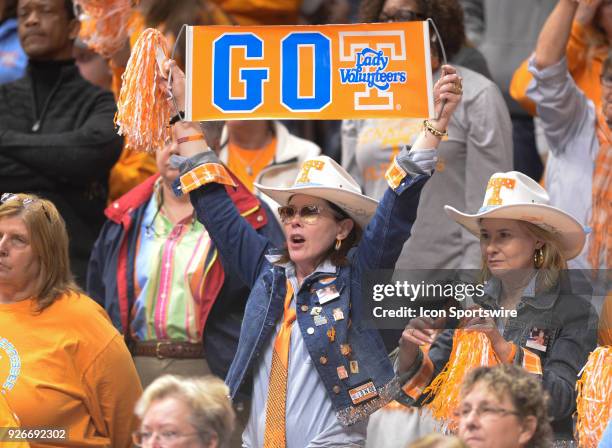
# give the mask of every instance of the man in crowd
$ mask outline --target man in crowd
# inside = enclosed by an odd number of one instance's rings
[[[25,77],[0,87],[0,192],[33,192],[54,202],[66,222],[71,240],[70,254],[73,271],[80,283],[84,284],[86,268],[91,248],[104,221],[103,211],[106,204],[109,172],[121,151],[122,139],[114,131],[113,119],[116,107],[112,94],[91,84],[81,77],[72,57],[74,44],[80,26],[75,17],[72,0],[19,0],[17,12],[19,39],[29,60]]]

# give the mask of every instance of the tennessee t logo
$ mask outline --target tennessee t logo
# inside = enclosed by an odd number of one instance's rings
[[[303,163],[301,171],[296,183],[310,183],[310,170],[313,169],[320,171],[323,169],[325,163],[323,161],[315,160],[310,160]]]
[[[487,190],[492,189],[492,193],[486,205],[489,206],[502,205],[502,200],[500,194],[502,186],[512,190],[515,188],[516,181],[514,179],[506,178],[493,178],[495,179],[490,179],[487,186]]]

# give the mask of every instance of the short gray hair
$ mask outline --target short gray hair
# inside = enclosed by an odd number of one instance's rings
[[[220,378],[211,376],[187,378],[173,375],[165,375],[158,378],[147,387],[136,405],[135,410],[136,415],[142,420],[150,407],[156,401],[171,397],[180,400],[190,408],[191,415],[189,420],[193,427],[201,433],[204,443],[208,443],[212,437],[216,436],[220,448],[228,446],[235,424],[235,414],[229,396],[229,389]]]

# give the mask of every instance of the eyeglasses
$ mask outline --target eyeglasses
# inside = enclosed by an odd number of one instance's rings
[[[179,439],[194,436],[200,436],[205,433],[201,431],[182,434],[178,432],[169,430],[159,432],[155,431],[134,431],[132,434],[132,441],[137,447],[141,447],[153,441],[155,434],[161,444],[165,446],[174,444]]]
[[[382,23],[389,22],[400,22],[423,21],[427,18],[424,14],[415,11],[405,10],[401,10],[392,15],[388,15],[384,12],[380,14],[378,21]]]
[[[459,409],[454,412],[455,417],[460,418],[466,418],[474,411],[477,417],[483,419],[488,419],[500,417],[507,415],[514,415],[519,416],[520,414],[516,411],[506,409],[487,406],[474,408],[464,407]]]
[[[48,212],[44,206],[41,202],[35,199],[27,197],[25,198],[20,198],[17,194],[5,192],[0,197],[0,204],[4,204],[8,202],[15,201],[21,203],[24,208],[28,208],[32,204],[39,203],[48,221],[51,222],[51,218]]]
[[[280,219],[283,224],[288,224],[296,215],[299,216],[301,222],[308,224],[315,224],[322,212],[327,209],[318,205],[305,205],[298,209],[295,205],[288,205],[286,206],[282,206],[278,208]]]

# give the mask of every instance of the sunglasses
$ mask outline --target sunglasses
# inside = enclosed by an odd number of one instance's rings
[[[385,13],[381,13],[377,21],[381,23],[392,22],[401,22],[422,21],[426,20],[426,16],[423,14],[418,12],[407,10],[402,10],[404,11],[399,11],[392,15],[388,15]]]
[[[299,208],[293,205],[286,205],[278,208],[280,219],[283,224],[288,224],[297,215],[302,223],[309,224],[315,224],[322,212],[327,209],[318,205],[306,205]]]
[[[51,222],[51,218],[48,212],[40,201],[30,198],[25,198],[21,199],[17,194],[11,193],[3,193],[0,197],[0,204],[4,204],[11,201],[15,201],[21,203],[24,208],[28,208],[31,204],[40,203],[41,208],[43,211],[48,221]]]
[[[3,193],[0,197],[0,203],[4,204],[5,203],[11,201],[16,201],[21,202],[23,206],[26,206],[30,204],[34,201],[33,199],[29,198],[20,199],[18,195],[11,193]]]

